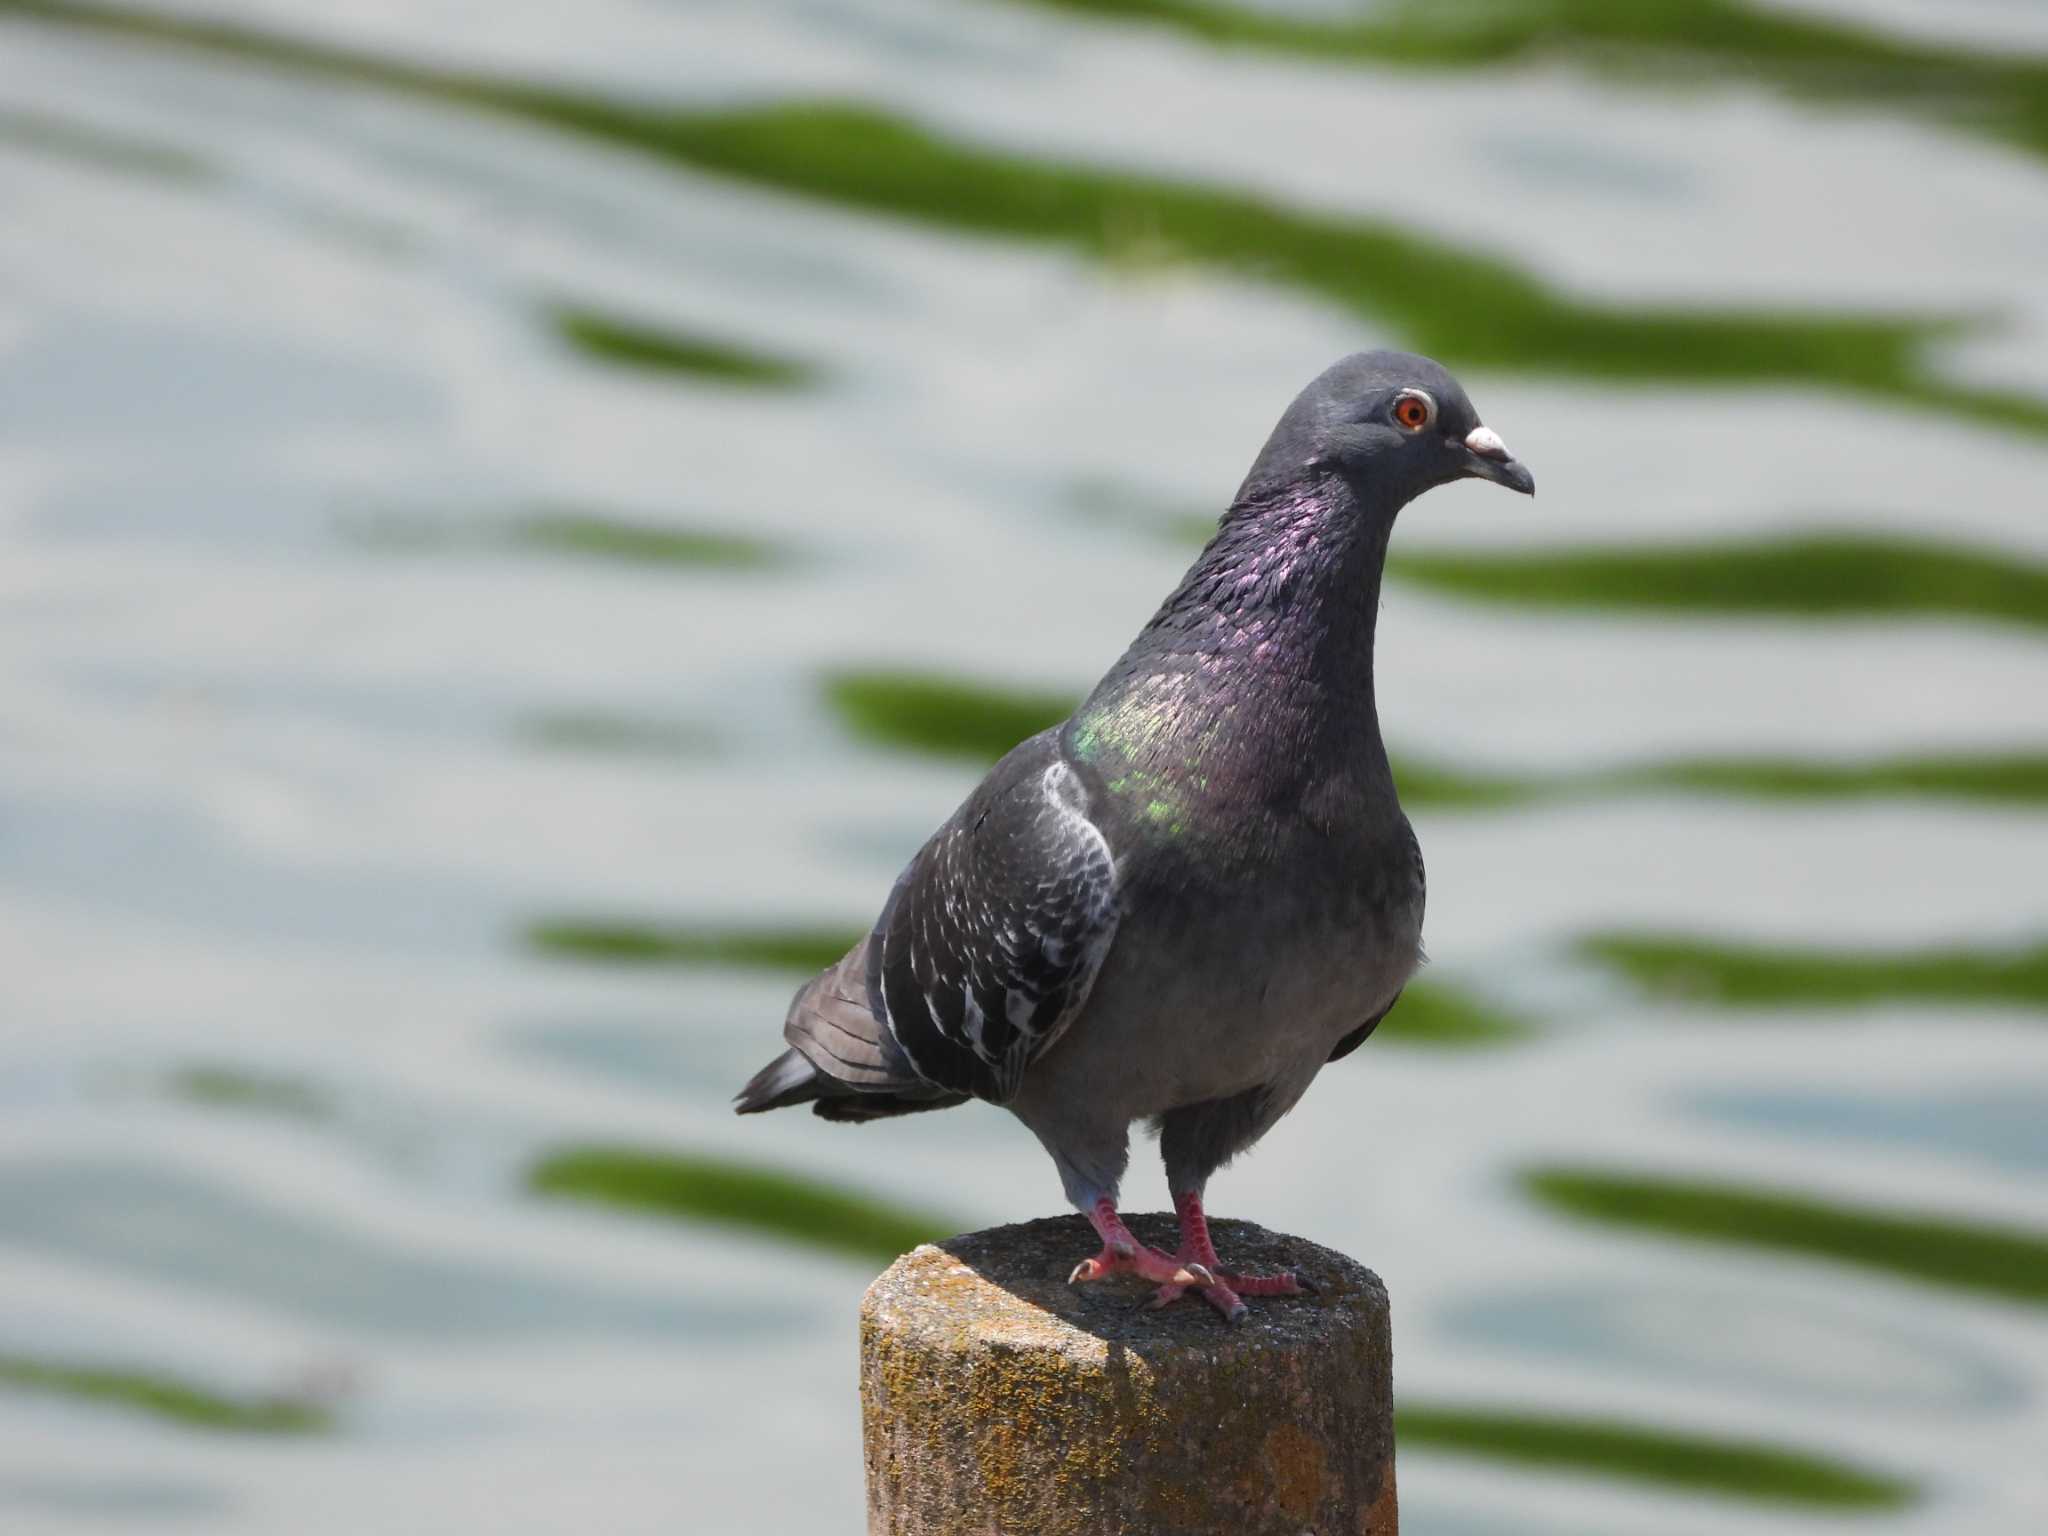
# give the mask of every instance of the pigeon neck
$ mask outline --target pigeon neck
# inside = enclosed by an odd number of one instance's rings
[[[1319,676],[1353,699],[1361,686],[1370,700],[1372,651],[1380,585],[1392,514],[1377,515],[1345,481],[1329,476],[1239,500],[1224,517],[1216,534],[1147,628],[1169,650],[1193,650],[1224,669]]]
[[[1127,764],[1165,772],[1177,766],[1201,776],[1220,758],[1269,784],[1298,783],[1342,769],[1392,790],[1378,728],[1373,687],[1373,640],[1387,540],[1397,508],[1376,508],[1344,481],[1326,476],[1243,495],[1175,591],[1076,716],[1074,742],[1108,769]]]

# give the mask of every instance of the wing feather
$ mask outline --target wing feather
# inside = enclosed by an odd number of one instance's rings
[[[899,879],[868,946],[870,1004],[916,1072],[935,1085],[1001,1103],[1013,1096],[1026,1066],[1058,1038],[1081,1010],[1114,937],[1118,916],[1114,857],[1088,812],[1088,792],[1079,772],[1064,760],[1050,731],[1015,749],[925,846]]]

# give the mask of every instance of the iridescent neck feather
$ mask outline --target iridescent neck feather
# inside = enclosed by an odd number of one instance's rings
[[[1391,785],[1378,732],[1372,680],[1374,626],[1392,511],[1373,507],[1342,479],[1318,476],[1239,502],[1136,641],[1075,714],[1066,734],[1069,751],[1102,774],[1111,789],[1151,796],[1167,818],[1194,802],[1287,798],[1336,773]]]

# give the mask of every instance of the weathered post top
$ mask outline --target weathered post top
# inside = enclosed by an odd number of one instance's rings
[[[1370,1270],[1333,1251],[1236,1220],[1212,1223],[1218,1245],[1247,1271],[1302,1267],[1322,1289],[1318,1296],[1261,1299],[1234,1329],[1195,1296],[1157,1312],[1142,1308],[1150,1288],[1130,1280],[1069,1287],[1073,1256],[1094,1240],[1086,1222],[1071,1216],[969,1234],[908,1253],[874,1283],[863,1300],[861,1385],[870,1536],[1396,1536],[1390,1328],[1387,1292]],[[1137,1238],[1171,1251],[1177,1239],[1171,1216],[1130,1217]]]

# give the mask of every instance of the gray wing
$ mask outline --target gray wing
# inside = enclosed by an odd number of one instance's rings
[[[1119,916],[1113,855],[1089,813],[1089,794],[1080,773],[1064,759],[1052,730],[1015,748],[918,854],[897,882],[868,945],[869,1006],[919,1075],[936,1086],[1001,1103],[1013,1096],[1028,1064],[1060,1037],[1084,1004],[1115,934]]]

